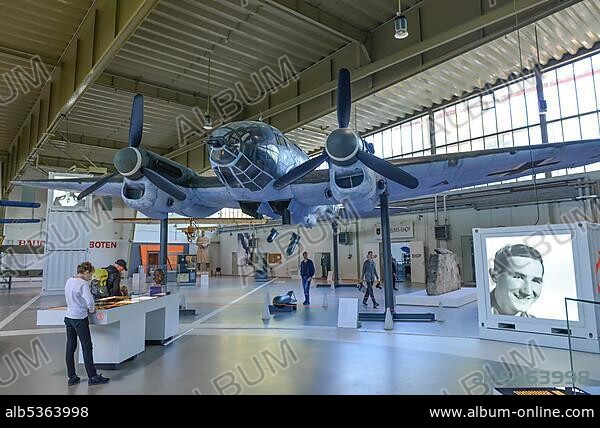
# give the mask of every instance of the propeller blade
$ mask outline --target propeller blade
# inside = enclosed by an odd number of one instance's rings
[[[143,95],[137,94],[134,98],[131,111],[130,125],[129,136],[129,147],[139,147],[141,143],[143,128],[144,102]]]
[[[350,73],[348,69],[342,68],[339,72],[337,99],[337,115],[339,128],[348,128],[350,121],[352,96],[351,98],[351,90]]]
[[[156,172],[148,168],[142,168],[141,171],[147,179],[160,189],[174,198],[180,201],[186,200],[186,194],[181,188],[170,181]]]
[[[320,155],[310,159],[292,169],[282,176],[275,181],[273,185],[274,189],[279,190],[289,185],[302,178],[320,166],[323,162],[327,160],[328,156],[324,150]]]
[[[418,179],[412,175],[393,165],[387,161],[365,151],[360,150],[357,155],[358,160],[377,173],[391,180],[408,188],[413,189],[419,185]]]
[[[104,175],[97,181],[87,188],[80,192],[76,199],[80,200],[99,189],[103,186],[119,173],[117,171],[113,173]]]

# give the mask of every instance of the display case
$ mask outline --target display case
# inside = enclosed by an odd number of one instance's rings
[[[570,224],[473,229],[480,334],[482,338],[522,343],[528,343],[533,337],[540,345],[568,349],[570,340],[573,350],[600,353],[600,342],[598,336],[600,328],[600,308],[573,300],[565,308],[565,299],[598,300],[598,272],[600,268],[600,225],[586,222]],[[569,319],[567,326],[567,310]]]
[[[179,286],[196,286],[197,265],[196,260],[197,259],[196,255],[186,254],[182,254],[177,256],[177,274],[176,281]]]
[[[97,309],[94,313],[89,315],[90,329],[93,345],[93,356],[97,368],[117,369],[121,363],[145,351],[145,344],[162,344],[177,334],[179,326],[179,313],[178,308],[179,296],[175,294],[160,294],[155,296],[113,297],[99,300],[96,304]],[[37,326],[63,326],[67,308],[63,307],[37,310]],[[79,362],[84,363],[80,346],[79,353]]]

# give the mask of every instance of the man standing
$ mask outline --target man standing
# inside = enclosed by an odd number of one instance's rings
[[[122,294],[120,284],[121,278],[121,274],[123,271],[127,271],[127,266],[125,260],[119,258],[114,264],[109,266],[105,268],[108,272],[107,287],[109,296],[121,296]]]
[[[93,385],[106,384],[109,379],[97,374],[93,359],[93,349],[89,325],[88,313],[93,313],[95,310],[95,302],[90,290],[89,283],[91,279],[94,268],[90,262],[84,262],[77,266],[77,275],[67,280],[65,287],[65,296],[67,304],[67,310],[64,320],[66,328],[67,341],[66,346],[66,362],[69,386],[78,384],[80,380],[76,373],[74,357],[77,346],[78,337],[81,345],[85,367],[88,377],[88,384]]]
[[[373,288],[373,283],[376,278],[379,282],[379,278],[377,272],[375,263],[373,259],[373,252],[369,250],[367,257],[363,265],[362,274],[362,280],[366,282],[367,288],[363,300],[363,305],[367,307],[367,302],[370,295],[373,302],[374,308],[376,308],[380,305],[376,302],[374,295]]]
[[[303,303],[305,305],[310,305],[310,299],[309,295],[311,282],[313,275],[314,277],[315,271],[313,261],[309,259],[306,250],[303,254],[303,259],[300,265],[300,274],[304,291],[305,299]]]
[[[392,278],[393,288],[394,290],[398,290],[397,285],[396,287],[397,281],[397,260],[394,258],[392,258]]]

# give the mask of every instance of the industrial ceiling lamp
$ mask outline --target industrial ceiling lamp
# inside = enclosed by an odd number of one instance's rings
[[[395,33],[394,37],[397,39],[403,39],[409,36],[408,29],[408,22],[406,16],[401,13],[401,0],[399,0],[399,9],[395,18],[394,19]]]
[[[204,119],[204,123],[203,128],[206,130],[211,130],[213,129],[212,118],[210,115],[210,93],[211,65],[211,57],[209,53],[208,60],[208,71],[207,94],[207,111]]]

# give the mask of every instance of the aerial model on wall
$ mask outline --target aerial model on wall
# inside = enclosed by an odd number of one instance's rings
[[[210,163],[217,177],[205,177],[174,161],[141,148],[143,121],[143,97],[137,94],[133,100],[128,147],[119,150],[114,157],[116,172],[97,178],[20,181],[14,184],[79,192],[80,199],[92,193],[122,197],[126,205],[154,219],[165,219],[170,212],[189,217],[206,217],[224,208],[241,208],[245,213],[257,218],[264,216],[282,220],[283,224],[296,224],[309,227],[321,219],[330,219],[341,204],[357,215],[371,213],[378,207],[380,194],[387,191],[390,202],[434,194],[458,188],[505,180],[555,170],[580,166],[600,161],[600,139],[439,155],[388,161],[374,155],[374,147],[349,128],[351,105],[351,78],[348,69],[340,69],[337,96],[338,128],[326,138],[324,151],[312,159],[277,129],[260,121],[244,121],[227,124],[213,131],[207,142],[210,153]],[[328,170],[316,170],[323,162],[327,162]]]

